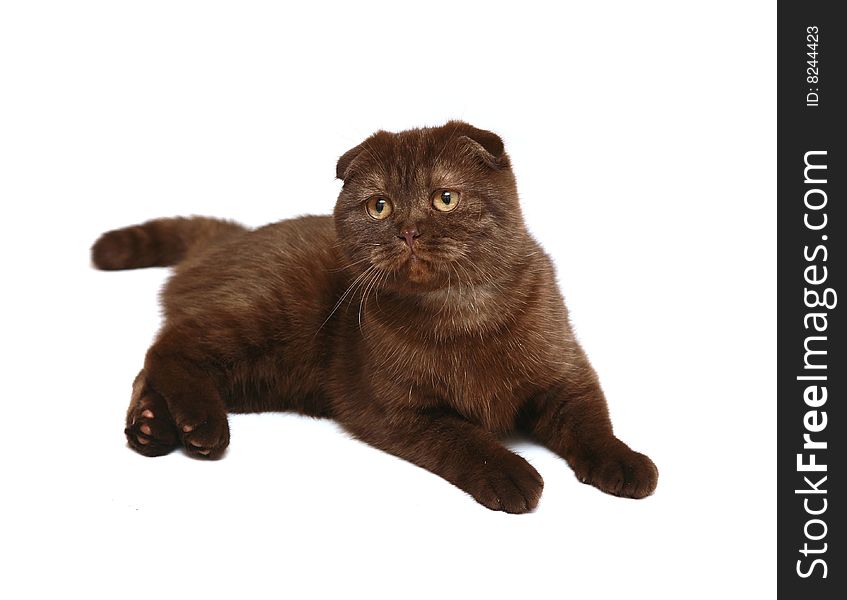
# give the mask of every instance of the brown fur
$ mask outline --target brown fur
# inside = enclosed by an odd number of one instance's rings
[[[453,120],[442,127],[417,129],[394,134],[380,131],[339,158],[336,174],[344,183],[333,215],[292,219],[249,231],[233,223],[202,218],[162,219],[104,234],[92,247],[93,264],[104,270],[175,264],[175,272],[162,293],[165,322],[134,385],[125,431],[131,447],[146,456],[165,454],[181,443],[192,456],[218,458],[229,443],[227,412],[294,410],[308,415],[333,417],[360,439],[436,473],[462,489],[488,508],[518,513],[534,509],[542,492],[543,479],[527,461],[500,445],[499,435],[522,430],[566,459],[582,481],[619,496],[642,498],[654,491],[659,473],[649,458],[630,449],[613,435],[606,403],[596,375],[574,337],[550,260],[525,228],[510,163],[499,136]],[[431,194],[443,188],[460,192],[460,202],[452,212],[435,211]],[[395,211],[382,221],[366,213],[365,200],[375,195],[390,199]]]

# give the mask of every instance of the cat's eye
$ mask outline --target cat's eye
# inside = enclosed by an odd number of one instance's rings
[[[448,212],[454,210],[458,204],[460,197],[459,192],[451,190],[439,190],[434,193],[432,204],[435,209],[442,212]]]
[[[379,220],[385,219],[394,211],[391,203],[386,197],[377,195],[369,198],[366,203],[366,209],[369,215],[373,218]]]

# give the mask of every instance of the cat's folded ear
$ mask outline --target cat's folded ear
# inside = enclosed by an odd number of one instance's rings
[[[467,123],[460,121],[450,121],[445,127],[455,127],[460,140],[465,141],[470,149],[484,161],[486,165],[494,169],[501,169],[508,168],[510,164],[508,156],[505,152],[503,141],[498,135],[490,131],[479,129]]]
[[[339,179],[344,180],[351,164],[359,155],[364,150],[364,143],[358,145],[344,153],[337,161],[336,170],[336,177]]]

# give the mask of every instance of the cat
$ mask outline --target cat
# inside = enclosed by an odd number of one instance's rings
[[[332,216],[304,216],[249,230],[233,222],[208,218],[166,218],[104,233],[91,248],[93,265],[105,270],[174,266],[174,272],[162,291],[164,322],[133,384],[125,431],[130,448],[146,456],[159,456],[181,445],[191,457],[218,459],[229,444],[228,412],[287,411],[334,419],[357,438],[438,474],[490,509],[522,514],[537,507],[544,480],[526,460],[505,448],[498,439],[510,432],[522,432],[566,459],[580,481],[621,497],[642,498],[654,492],[659,472],[652,461],[615,438],[599,380],[574,336],[550,259],[525,228],[510,159],[499,136],[459,121],[394,133],[379,131],[339,157],[335,173],[343,184]]]

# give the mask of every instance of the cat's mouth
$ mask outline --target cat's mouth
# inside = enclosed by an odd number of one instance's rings
[[[410,283],[429,286],[438,284],[438,270],[434,260],[424,248],[398,248],[388,256],[379,261],[375,261],[376,265],[383,270],[394,273],[394,277],[391,281]]]
[[[391,246],[381,245],[372,255],[372,264],[382,271],[390,272],[392,276],[385,279],[384,285],[388,287],[398,287],[408,290],[409,284],[418,291],[425,289],[429,291],[448,287],[452,282],[457,284],[462,274],[468,271],[455,261],[463,255],[463,249],[454,240],[435,240],[417,241],[411,249],[404,241]]]

